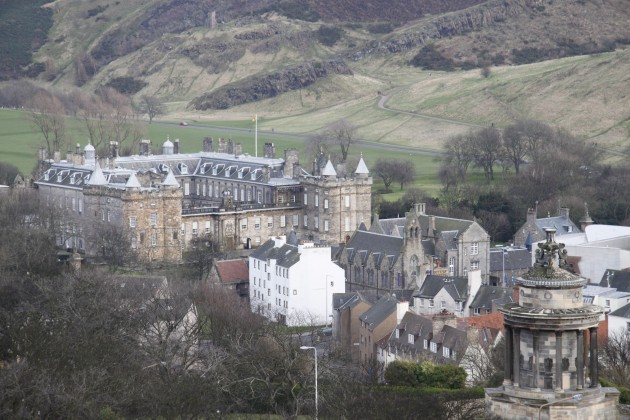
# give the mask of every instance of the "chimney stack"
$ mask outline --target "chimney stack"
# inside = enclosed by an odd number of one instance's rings
[[[174,144],[174,148],[173,150],[174,154],[179,154],[180,152],[180,141],[179,139],[175,139]]]
[[[213,138],[211,137],[205,137],[203,140],[203,152],[209,153],[213,152]]]
[[[267,158],[275,158],[275,154],[276,152],[275,147],[273,143],[265,143],[264,146],[264,157]]]

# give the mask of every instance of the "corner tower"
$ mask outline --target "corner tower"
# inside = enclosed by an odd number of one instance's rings
[[[487,415],[491,418],[518,419],[543,418],[582,419],[599,418],[614,419],[619,418],[617,407],[619,392],[613,388],[602,388],[598,379],[597,352],[597,332],[600,317],[605,313],[603,307],[583,303],[582,291],[588,280],[571,273],[567,258],[567,252],[563,245],[555,242],[555,229],[546,229],[546,243],[540,243],[536,253],[536,262],[529,272],[516,280],[519,297],[518,302],[504,305],[498,310],[504,315],[505,337],[505,354],[504,383],[500,388],[486,389]]]

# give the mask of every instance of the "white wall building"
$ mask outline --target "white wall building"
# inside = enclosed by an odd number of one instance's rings
[[[270,239],[252,253],[249,258],[250,299],[252,311],[257,312],[272,320],[292,326],[329,324],[332,313],[333,293],[343,293],[345,289],[344,270],[331,261],[331,247],[319,247],[311,243],[298,244],[294,234],[290,234],[288,241],[285,236],[274,237]]]

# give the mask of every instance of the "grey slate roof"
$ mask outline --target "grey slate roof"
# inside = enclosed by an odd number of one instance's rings
[[[404,232],[404,226],[406,222],[406,218],[392,218],[386,219],[378,220],[378,231],[376,226],[371,228],[371,231],[374,227],[374,232],[382,233],[386,235],[402,237],[402,232]]]
[[[626,292],[630,292],[630,272],[618,270],[607,269],[602,277],[599,285],[603,287],[610,287],[615,288],[619,291]]]
[[[439,232],[446,231],[454,231],[463,232],[469,228],[473,223],[473,221],[460,219],[450,218],[438,216],[432,216],[422,214],[418,216],[419,223],[422,229],[422,234],[426,236],[429,223],[429,217],[435,217],[435,230]]]
[[[471,308],[492,308],[493,301],[496,304],[508,303],[513,301],[513,289],[503,287],[486,285],[482,285],[479,289],[473,300],[469,306]]]
[[[630,303],[610,313],[609,315],[627,318],[630,318]]]
[[[437,236],[442,239],[448,250],[455,250],[457,249],[457,245],[456,240],[459,233],[458,231],[445,231],[443,232],[438,232]]]
[[[385,294],[380,300],[358,318],[363,322],[366,323],[368,330],[372,331],[393,313],[396,309],[398,300],[390,294]]]
[[[507,248],[504,256],[502,254],[503,249],[494,248],[490,250],[490,272],[498,272],[503,270],[503,263],[505,263],[505,270],[507,271],[529,269],[532,265],[531,254],[526,248],[508,249]]]
[[[579,228],[572,222],[570,218],[566,218],[562,216],[558,216],[554,217],[551,217],[536,219],[536,223],[537,229],[540,234],[544,235],[544,228],[556,228],[556,236],[562,236],[563,234],[580,232]]]
[[[388,255],[398,255],[400,252],[404,242],[402,238],[394,237],[387,235],[358,230],[353,236],[345,248],[356,250],[367,251],[370,253],[379,252]]]
[[[272,259],[276,259],[276,264],[282,267],[289,268],[300,261],[300,254],[297,246],[286,244],[278,248],[274,247],[274,243],[273,240],[268,240],[264,245],[271,241],[272,247],[260,253],[258,251],[261,247],[257,248],[255,252],[250,255],[255,258],[263,260]]]
[[[454,277],[448,277],[432,275],[428,275],[419,291],[412,295],[416,297],[431,299],[435,297],[440,290],[444,289],[457,301],[465,301],[468,296],[468,278],[456,276]]]
[[[359,302],[366,302],[373,305],[377,302],[379,298],[376,292],[364,291],[354,291],[356,292],[342,293],[337,293],[333,294],[333,309],[337,310],[341,310],[345,308],[352,307],[356,306]]]

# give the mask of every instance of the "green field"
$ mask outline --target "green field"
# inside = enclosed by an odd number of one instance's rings
[[[207,127],[187,126],[180,126],[174,123],[168,124],[157,122],[146,124],[148,136],[154,143],[154,148],[159,147],[166,138],[179,139],[182,152],[187,153],[202,151],[202,141],[204,137],[229,138],[242,144],[244,152],[254,155],[254,133],[252,120],[235,120],[233,121],[218,121],[198,123]],[[2,109],[0,113],[0,161],[16,165],[22,174],[30,174],[35,167],[37,159],[37,150],[41,142],[41,135],[31,123],[26,112]],[[405,188],[416,187],[436,194],[440,185],[436,175],[439,164],[433,157],[418,155],[411,156],[407,153],[368,149],[361,149],[358,145],[350,149],[350,155],[356,158],[362,153],[369,168],[379,157],[387,157],[413,160],[416,168],[417,176],[415,183]],[[276,147],[277,155],[281,157],[285,149],[294,148],[304,152],[304,144],[302,140],[283,137],[265,132],[258,135],[258,150],[261,155],[264,142],[273,142]],[[69,118],[67,122],[67,134],[70,146],[79,143],[83,148],[87,143],[87,132],[78,120]],[[393,185],[393,192],[384,196],[388,200],[398,199],[404,192],[399,191],[399,186]],[[382,182],[374,175],[374,191],[383,188]],[[253,131],[235,132],[230,130],[236,128]],[[310,171],[310,165],[305,163],[304,168]]]

